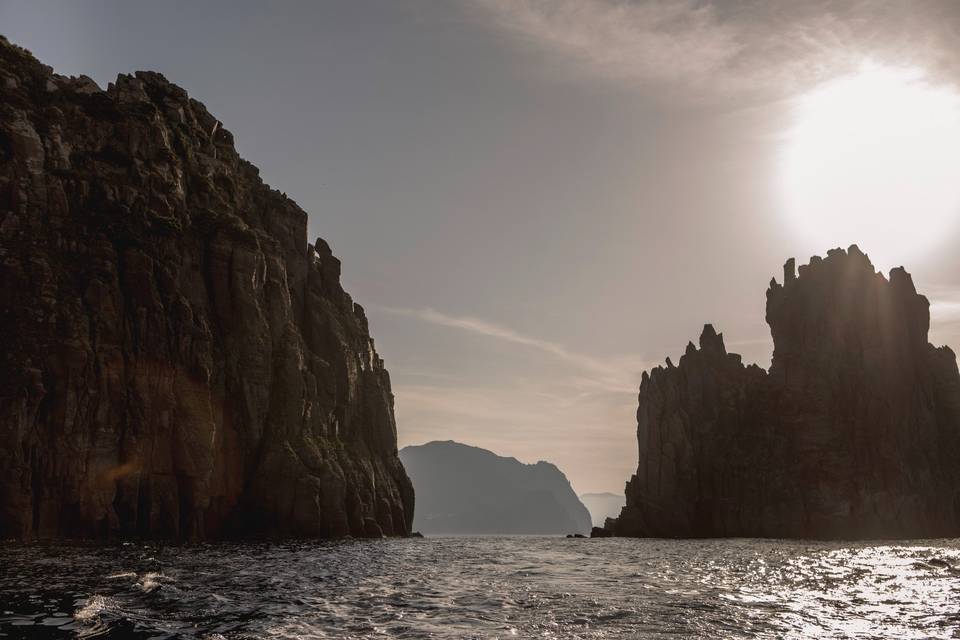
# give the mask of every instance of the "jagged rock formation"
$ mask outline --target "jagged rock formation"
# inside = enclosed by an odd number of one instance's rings
[[[824,260],[816,256],[796,274],[792,258],[784,267],[784,285],[772,281],[767,292],[767,317],[775,347],[769,373],[754,365],[745,367],[737,354],[727,353],[722,338],[709,324],[704,329],[698,349],[691,343],[676,367],[670,362],[642,376],[638,414],[639,468],[626,487],[627,505],[612,526],[617,535],[671,537],[752,536],[830,538],[886,538],[960,536],[960,379],[954,354],[948,347],[935,348],[928,343],[929,305],[902,267],[891,271],[889,280],[875,271],[866,255],[853,245],[846,251],[833,249]]]
[[[191,538],[255,535],[352,536],[410,533],[414,491],[397,456],[393,401],[388,375],[374,349],[363,311],[340,286],[340,264],[323,240],[307,245],[307,215],[292,201],[263,184],[256,168],[238,156],[230,133],[198,102],[155,72],[122,75],[103,92],[88,78],[64,78],[0,37],[0,357],[0,538],[131,535]]]
[[[417,490],[417,512],[414,528],[427,534],[548,534],[589,533],[591,526],[590,513],[577,497],[565,475],[553,464],[543,461],[533,464],[524,464],[513,458],[499,456],[487,450],[451,441],[441,442],[435,441],[423,445],[404,447],[399,454]]]

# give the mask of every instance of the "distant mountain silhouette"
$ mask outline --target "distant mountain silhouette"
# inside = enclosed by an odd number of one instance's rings
[[[487,450],[451,441],[435,441],[423,445],[406,447],[400,451],[400,457],[413,482],[416,493],[414,528],[424,533],[435,534],[557,534],[590,532],[591,524],[590,513],[577,497],[565,475],[553,464],[542,461],[535,464],[524,464],[513,458],[501,457]]]
[[[625,504],[625,495],[606,492],[599,493],[587,493],[579,496],[580,501],[586,506],[591,515],[593,526],[603,526],[606,518],[616,518]]]

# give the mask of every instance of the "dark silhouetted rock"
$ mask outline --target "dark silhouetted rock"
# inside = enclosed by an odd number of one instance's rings
[[[590,528],[590,514],[577,497],[565,475],[554,465],[543,461],[533,464],[524,464],[513,458],[502,457],[483,449],[448,441],[402,448],[399,455],[417,490],[416,528],[429,534],[562,534],[568,532],[587,532]]]
[[[621,494],[617,494],[606,492],[601,493],[587,493],[579,496],[581,501],[587,508],[591,515],[593,526],[602,526],[607,518],[617,516],[625,504],[625,496]]]
[[[566,538],[573,539],[585,539],[588,537],[584,535],[579,533],[574,533],[576,534],[568,534],[567,533]]]
[[[23,50],[0,39],[0,337],[0,537],[123,536],[194,538],[258,535],[324,536],[407,535],[412,522],[413,490],[398,458],[390,380],[369,336],[364,312],[339,285],[340,264],[323,240],[307,244],[307,216],[294,202],[263,184],[255,167],[238,157],[230,133],[199,103],[155,72],[122,75],[103,92],[90,80],[59,77]]]
[[[755,536],[829,538],[890,538],[958,536],[960,529],[960,377],[952,350],[928,344],[929,305],[902,268],[892,270],[888,281],[855,245],[847,251],[833,250],[823,259],[815,257],[795,275],[793,259],[784,266],[785,285],[772,282],[767,293],[767,317],[775,347],[769,373],[754,365],[744,367],[738,355],[727,353],[721,336],[708,324],[700,339],[700,349],[690,346],[676,367],[659,367],[643,375],[639,396],[638,423],[639,467],[626,486],[627,505],[613,526],[617,535],[679,537]]]
[[[613,530],[605,527],[593,526],[590,533],[590,538],[597,538],[612,537],[614,534]]]
[[[371,538],[384,538],[384,533],[377,520],[371,517],[369,517],[364,519],[364,537]]]

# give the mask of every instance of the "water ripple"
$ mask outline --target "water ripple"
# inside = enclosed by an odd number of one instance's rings
[[[847,544],[757,540],[693,541],[504,537],[252,544],[209,544],[181,547],[126,544],[112,547],[38,544],[0,546],[0,638],[178,638],[216,640],[267,638],[617,638],[951,638],[960,636],[960,540],[897,543]]]

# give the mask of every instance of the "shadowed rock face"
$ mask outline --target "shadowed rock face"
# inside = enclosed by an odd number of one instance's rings
[[[307,216],[294,202],[263,184],[255,167],[238,157],[231,134],[199,103],[155,72],[121,76],[103,92],[90,80],[59,77],[21,49],[0,39],[0,376],[0,537],[137,535],[176,538],[228,537],[259,534],[317,536],[407,534],[413,519],[413,489],[398,458],[390,379],[375,351],[362,308],[340,287],[340,264],[323,240],[307,245]]]
[[[783,286],[772,280],[768,290],[766,316],[775,343],[770,373],[754,365],[744,367],[737,354],[727,354],[721,337],[707,324],[697,348],[691,343],[677,366],[668,363],[643,376],[639,396],[638,423],[639,467],[626,486],[627,505],[613,526],[617,535],[679,537],[753,536],[831,538],[887,538],[960,536],[960,377],[952,350],[928,344],[929,305],[902,267],[891,271],[889,280],[876,273],[868,258],[854,245],[848,251],[832,250],[825,259],[815,257],[796,274],[792,258],[785,266]]]

